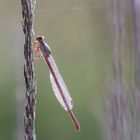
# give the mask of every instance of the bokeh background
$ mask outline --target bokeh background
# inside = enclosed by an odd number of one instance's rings
[[[78,134],[74,129],[72,123],[68,114],[61,107],[53,94],[49,78],[49,71],[43,60],[35,62],[35,70],[37,87],[36,122],[36,132],[37,140],[103,140],[107,139],[108,132],[107,131],[108,127],[106,119],[106,97],[112,73],[112,57],[113,35],[114,35],[112,22],[111,21],[111,0],[37,0],[35,11],[35,17],[34,26],[35,36],[40,35],[44,35],[48,44],[50,45],[57,64],[74,101],[74,106],[73,110],[81,126],[81,130]],[[22,30],[22,23],[21,6],[20,1],[1,0],[0,3],[0,44],[1,48],[0,53],[0,140],[23,140],[24,138],[23,118],[25,99],[25,86],[23,72],[24,59],[23,48],[24,37]],[[132,76],[130,65],[131,55],[131,50],[128,46],[125,51],[124,59],[126,64],[123,73],[128,85],[130,85]],[[129,46],[129,35],[126,31],[125,45]],[[128,12],[126,18],[127,22],[131,20],[129,14],[129,8],[124,12]],[[126,28],[129,29],[131,24],[126,24]]]

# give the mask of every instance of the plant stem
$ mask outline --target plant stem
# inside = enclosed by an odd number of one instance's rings
[[[23,31],[25,35],[24,52],[25,60],[24,69],[24,73],[26,88],[26,102],[25,107],[24,122],[25,136],[24,134],[25,140],[36,140],[35,129],[35,118],[36,100],[36,96],[35,98],[36,93],[36,89],[35,80],[34,75],[35,77],[34,70],[33,60],[32,43],[32,37],[33,19],[33,10],[32,12],[33,7],[32,0],[21,0],[22,7],[23,25]]]

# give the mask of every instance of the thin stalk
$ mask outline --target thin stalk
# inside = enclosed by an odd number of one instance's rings
[[[25,136],[24,134],[25,140],[36,140],[35,129],[35,118],[36,100],[36,96],[35,98],[36,93],[36,89],[35,80],[34,75],[35,77],[34,70],[33,59],[32,44],[32,40],[33,16],[34,2],[31,0],[21,0],[22,9],[23,23],[23,31],[25,36],[24,51],[25,60],[24,69],[24,73],[26,88],[26,102],[25,107],[24,122]]]

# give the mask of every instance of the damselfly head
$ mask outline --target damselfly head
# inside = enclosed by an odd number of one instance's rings
[[[40,41],[39,42],[44,40],[46,38],[43,36],[38,36],[37,38],[36,36],[36,41]]]

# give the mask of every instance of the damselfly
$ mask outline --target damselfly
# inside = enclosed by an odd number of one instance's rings
[[[50,48],[46,42],[45,44],[44,37],[42,36],[40,36],[36,38],[34,44],[34,50],[37,54],[37,60],[40,56],[40,54],[41,54],[44,60],[48,66],[49,67],[50,75],[50,79],[52,87],[52,88],[57,99],[63,108],[67,111],[68,111],[69,114],[76,129],[77,130],[79,131],[80,130],[80,126],[75,116],[72,111],[73,106],[72,101],[72,99],[66,86],[63,80],[63,79],[60,74],[54,59],[52,55],[51,49]]]

